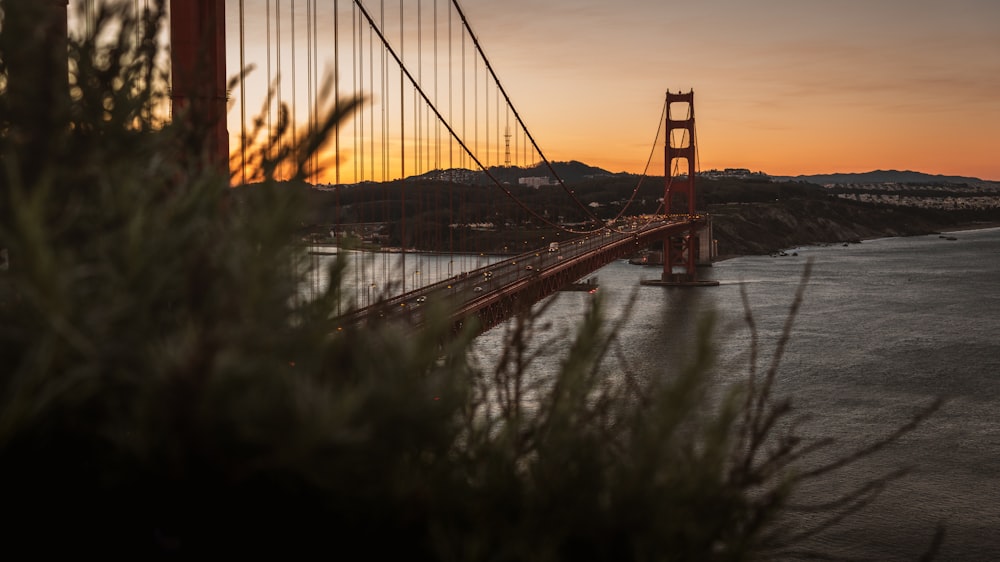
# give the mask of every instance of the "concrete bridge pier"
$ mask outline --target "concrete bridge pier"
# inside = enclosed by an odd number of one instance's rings
[[[641,285],[655,286],[688,287],[718,286],[719,282],[715,280],[704,280],[698,278],[697,271],[698,266],[710,266],[713,260],[717,255],[717,249],[712,231],[711,220],[707,218],[685,232],[669,238],[664,242],[664,258],[663,269],[660,280],[653,279],[640,281]]]

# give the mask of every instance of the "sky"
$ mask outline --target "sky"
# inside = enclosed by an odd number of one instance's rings
[[[673,0],[463,0],[462,5],[509,93],[553,160],[574,159],[615,171],[640,170],[662,106],[664,92],[694,90],[697,139],[700,169],[739,167],[776,175],[791,175],[895,169],[1000,180],[1000,2],[994,0],[702,0],[683,2]]]
[[[777,176],[898,169],[1000,181],[1000,0],[601,0],[459,0],[461,5],[511,100],[550,161],[577,160],[612,171],[642,172],[657,133],[665,92],[694,90],[699,169],[744,168]],[[248,114],[255,115],[265,91],[265,5],[289,11],[294,2],[299,23],[293,35],[289,16],[282,20],[285,59],[289,58],[288,37],[305,40],[304,16],[309,0],[245,0],[245,61],[258,64],[246,83]],[[240,66],[238,0],[227,0],[227,71],[234,75]],[[373,13],[385,4],[389,15],[403,1],[410,15],[419,1],[425,14],[446,0],[364,0]],[[317,0],[326,36],[335,1],[342,12],[351,8],[350,0]],[[229,116],[231,145],[238,146],[239,110]],[[317,67],[330,68],[329,56],[318,53]],[[304,48],[298,47],[298,65],[304,65]],[[342,65],[340,83],[351,82]],[[290,97],[287,77],[282,95]],[[271,38],[279,27],[271,21]]]

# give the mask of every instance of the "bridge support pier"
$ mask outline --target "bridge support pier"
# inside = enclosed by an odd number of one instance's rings
[[[660,279],[642,280],[641,285],[658,286],[689,287],[718,286],[720,282],[713,280],[706,280],[698,279],[697,272],[697,266],[710,265],[715,255],[710,220],[706,220],[697,227],[664,240],[664,264]]]

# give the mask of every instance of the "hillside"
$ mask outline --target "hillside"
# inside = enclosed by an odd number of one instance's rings
[[[801,181],[772,181],[765,178],[743,179],[698,179],[698,207],[712,214],[720,254],[724,256],[771,253],[796,246],[854,241],[868,238],[925,234],[973,224],[1000,223],[1000,206],[961,207],[955,203],[955,190],[921,190],[920,206],[900,205],[903,198],[892,196],[893,205],[865,194],[855,195]],[[304,185],[296,186],[307,199],[306,214],[302,216],[303,236],[321,242],[337,225],[368,224],[368,235],[378,232],[389,245],[399,245],[400,232],[397,226],[401,210],[406,207],[410,243],[427,250],[440,250],[444,239],[453,250],[500,252],[523,247],[527,240],[541,240],[555,233],[542,225],[522,226],[523,213],[497,189],[477,181],[460,182],[439,179],[408,179],[404,202],[401,182],[362,185],[323,190]],[[663,193],[663,178],[648,177],[636,191],[637,175],[613,174],[575,162],[560,165],[575,181],[567,180],[578,198],[602,220],[613,218],[636,192],[629,214],[656,213]],[[507,188],[526,204],[553,217],[565,216],[569,221],[576,213],[554,187],[531,188],[514,184]],[[496,221],[501,218],[507,226],[468,232],[457,243],[449,233],[448,224]],[[461,210],[448,210],[449,200],[462,205]],[[927,201],[947,203],[936,207]]]
[[[442,180],[457,181],[471,185],[492,185],[493,179],[506,184],[518,184],[521,178],[547,178],[550,183],[556,183],[555,177],[557,176],[569,185],[596,178],[603,178],[617,176],[628,176],[628,174],[620,173],[616,174],[600,168],[587,165],[578,161],[552,162],[551,168],[543,163],[539,163],[531,167],[493,166],[489,167],[487,171],[477,171],[462,169],[435,170],[418,176],[412,176],[407,180],[424,181],[438,181]]]
[[[766,254],[797,246],[852,242],[873,238],[927,234],[976,223],[989,224],[991,217],[984,215],[962,214],[922,209],[902,209],[857,203],[834,198],[819,199],[795,198],[776,202],[718,205],[708,209],[713,218],[714,237],[718,240],[720,257],[740,255]]]
[[[936,175],[913,171],[883,170],[876,170],[862,173],[843,173],[773,177],[777,181],[799,181],[822,185],[849,184],[881,184],[885,183],[936,184],[952,184],[976,186],[989,185],[1000,187],[1000,183],[973,177]]]
[[[849,242],[869,238],[926,234],[977,222],[1000,221],[1000,213],[997,209],[949,210],[881,204],[842,198],[817,185],[801,182],[776,182],[728,179],[702,182],[699,188],[704,205],[713,218],[714,237],[718,240],[719,253],[724,256],[774,253],[779,250],[802,245]]]

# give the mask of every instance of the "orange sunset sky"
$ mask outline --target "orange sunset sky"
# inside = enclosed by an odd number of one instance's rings
[[[643,154],[654,132],[665,90],[694,90],[701,169],[740,167],[781,175],[899,169],[1000,180],[1000,2],[993,0],[704,0],[681,2],[674,0],[504,0],[466,0],[462,4],[527,121],[537,128],[551,159],[576,159],[614,171],[641,171]]]
[[[738,167],[779,175],[790,175],[895,169],[1000,180],[1000,0],[594,0],[460,0],[460,4],[518,111],[550,160],[577,160],[613,171],[642,172],[656,133],[665,91],[695,91],[699,169]],[[308,0],[245,0],[246,60],[259,66],[246,85],[248,113],[253,113],[262,105],[265,4],[304,16]],[[226,0],[229,74],[239,69],[238,0]],[[448,5],[445,0],[364,0],[370,10],[398,11],[403,1],[411,14],[419,1],[425,14]],[[233,146],[238,146],[239,112],[231,112],[229,126]],[[318,13],[328,23],[335,1],[318,0]],[[338,0],[339,11],[350,15],[351,1]],[[302,41],[305,25],[302,20],[295,35]],[[323,58],[318,65],[328,69],[330,61]]]

